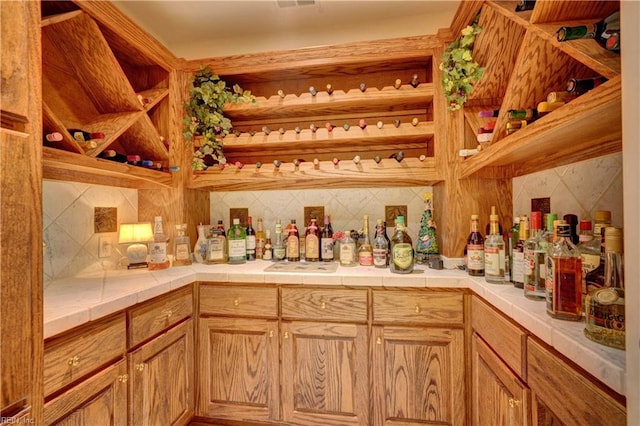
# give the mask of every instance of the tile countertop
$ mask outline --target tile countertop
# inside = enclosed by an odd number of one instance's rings
[[[259,260],[241,265],[198,265],[176,267],[161,271],[137,270],[117,270],[57,280],[46,283],[44,293],[44,337],[47,338],[87,322],[100,318],[196,281],[326,285],[346,285],[353,286],[469,288],[546,343],[589,372],[613,390],[624,395],[626,371],[624,351],[606,347],[590,341],[583,335],[584,323],[558,320],[549,317],[546,313],[544,303],[525,299],[521,290],[509,285],[488,284],[484,279],[471,278],[465,272],[457,270],[434,270],[418,266],[412,275],[393,274],[387,269],[378,269],[370,267],[339,267],[336,273],[311,273],[263,272],[273,263]]]

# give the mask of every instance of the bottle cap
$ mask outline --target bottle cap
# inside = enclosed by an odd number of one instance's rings
[[[611,222],[611,212],[609,211],[603,211],[599,210],[595,212],[594,217],[595,221],[598,222]]]
[[[538,230],[541,229],[542,220],[542,213],[539,211],[533,211],[531,212],[530,221],[530,228]]]
[[[605,234],[604,244],[605,246],[605,252],[611,252],[622,253],[623,249],[623,234],[622,229],[614,227],[606,227],[604,232]]]
[[[579,225],[580,232],[581,231],[591,231],[592,229],[592,222],[589,220],[580,220]]]
[[[547,215],[546,222],[546,228],[548,231],[552,231],[554,228],[554,221],[558,220],[557,219],[557,214],[555,213],[550,213]]]

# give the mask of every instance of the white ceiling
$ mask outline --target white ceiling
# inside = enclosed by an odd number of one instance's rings
[[[399,37],[436,34],[439,28],[448,28],[461,0],[315,0],[314,4],[279,7],[277,0],[211,0],[205,1],[117,0],[112,2],[139,25],[162,43],[178,57],[193,59],[298,48]]]

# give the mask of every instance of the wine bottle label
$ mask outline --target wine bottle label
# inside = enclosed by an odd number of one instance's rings
[[[341,245],[340,243],[340,262],[346,264],[355,262],[355,244],[346,244],[342,243]]]
[[[470,270],[484,270],[484,246],[471,244],[467,246],[467,268]]]
[[[285,258],[286,254],[286,248],[283,246],[279,246],[281,247],[274,247],[273,250],[273,256],[275,260],[282,260]]]
[[[246,239],[232,239],[228,240],[229,258],[233,259],[246,258]]]
[[[219,236],[210,239],[209,244],[207,260],[213,261],[216,260],[224,260],[224,250],[225,238]]]
[[[382,267],[386,266],[387,262],[387,252],[386,248],[374,248],[373,251],[373,262],[374,266]]]
[[[188,244],[183,243],[181,244],[176,244],[175,251],[175,259],[184,261],[189,259],[190,252],[190,248]]]
[[[333,239],[331,238],[321,238],[320,242],[321,248],[321,256],[323,260],[333,259],[334,255],[333,246]]]
[[[370,266],[374,264],[374,260],[373,253],[364,251],[365,252],[360,252],[358,256],[359,262],[361,265],[366,266]]]
[[[496,247],[485,247],[484,252],[484,261],[485,275],[488,276],[500,276],[500,250]]]
[[[311,259],[318,259],[320,251],[318,237],[315,235],[308,235],[305,239],[305,243],[306,247],[305,250],[305,254],[306,258]]]
[[[149,244],[150,249],[149,251],[150,255],[150,259],[151,263],[162,263],[167,261],[167,242],[153,242]]]
[[[251,253],[255,253],[256,249],[256,239],[254,235],[251,235],[246,237],[246,246],[247,252]]]
[[[299,238],[294,236],[295,235],[290,235],[287,239],[287,247],[288,257],[290,257],[294,258],[299,256]]]
[[[398,243],[393,246],[393,259],[394,265],[401,269],[407,269],[412,266],[413,260],[413,248],[411,244],[405,243]]]
[[[512,282],[523,283],[524,279],[524,266],[525,268],[524,252],[514,251],[513,254],[513,261]]]
[[[596,291],[591,297],[587,306],[586,320],[588,325],[592,325],[612,330],[625,331],[625,308],[624,299],[619,296],[618,291],[614,288],[603,288]]]

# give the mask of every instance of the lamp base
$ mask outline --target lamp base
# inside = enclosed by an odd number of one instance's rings
[[[140,262],[136,263],[130,263],[127,267],[127,269],[133,269],[148,268],[148,263],[146,262]]]

